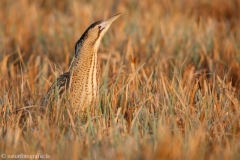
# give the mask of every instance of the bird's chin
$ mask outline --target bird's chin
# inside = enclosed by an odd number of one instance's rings
[[[109,27],[110,26],[105,27],[101,32],[101,38],[104,36],[107,31]]]

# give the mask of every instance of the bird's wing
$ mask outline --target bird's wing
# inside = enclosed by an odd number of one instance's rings
[[[62,98],[63,93],[69,88],[70,79],[71,75],[70,77],[70,72],[67,72],[63,74],[58,77],[57,79],[51,86],[45,95],[42,100],[42,106],[46,106],[47,105],[55,99],[56,96],[58,99]]]

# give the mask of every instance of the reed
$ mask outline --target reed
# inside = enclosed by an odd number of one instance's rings
[[[239,0],[213,0],[209,2],[204,0],[194,1],[185,0],[177,1],[134,1],[76,1],[61,2],[57,1],[3,0],[0,4],[0,120],[0,156],[7,155],[20,154],[33,155],[40,154],[55,159],[240,159],[240,153],[240,63]],[[99,99],[95,106],[95,113],[88,112],[84,122],[75,115],[64,105],[50,112],[42,112],[37,104],[54,80],[61,74],[67,71],[74,53],[74,45],[84,31],[92,22],[110,17],[118,13],[122,13],[121,17],[108,32],[103,39],[99,52],[101,64]]]

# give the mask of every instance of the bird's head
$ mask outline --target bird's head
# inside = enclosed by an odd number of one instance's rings
[[[103,37],[112,23],[114,21],[122,14],[118,14],[112,17],[107,20],[102,21],[98,21],[89,26],[87,30],[86,30],[78,41],[75,46],[75,57],[77,57],[77,56],[81,50],[82,48],[83,50],[85,46],[87,47],[91,47],[96,51],[98,50],[102,37]]]

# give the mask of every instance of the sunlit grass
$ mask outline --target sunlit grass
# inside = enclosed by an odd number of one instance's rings
[[[53,159],[240,159],[240,61],[239,2],[234,0],[228,1],[220,1],[214,0],[210,2],[203,0],[195,2],[186,0],[178,1],[116,1],[112,2],[74,1],[69,2],[31,1],[26,0],[18,1],[0,1],[0,104],[1,108],[0,121],[1,136],[0,141],[0,154],[10,155],[23,153],[28,155],[47,154]],[[46,108],[42,111],[39,102],[49,87],[56,78],[67,70],[74,54],[74,45],[86,28],[95,21],[108,18],[117,13],[123,14],[110,28],[103,40],[99,50],[99,60],[101,64],[101,84],[99,98],[93,111],[87,110],[83,117],[74,113],[62,103],[60,107]]]

